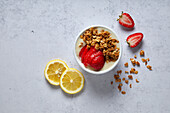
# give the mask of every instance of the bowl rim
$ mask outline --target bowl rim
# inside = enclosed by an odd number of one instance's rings
[[[76,60],[82,69],[89,73],[94,74],[103,74],[108,72],[115,68],[120,60],[120,59],[122,55],[122,47],[121,42],[119,37],[115,32],[114,30],[104,25],[92,25],[87,27],[82,30],[81,31],[77,36],[75,40],[74,51],[74,56]],[[107,69],[102,71],[94,71],[89,69],[84,66],[84,65],[80,60],[76,54],[76,44],[78,39],[83,32],[88,29],[92,27],[102,27],[108,29],[116,35],[116,36],[119,41],[119,45],[120,45],[119,49],[120,49],[119,57],[115,63],[113,64],[115,65],[113,65]]]

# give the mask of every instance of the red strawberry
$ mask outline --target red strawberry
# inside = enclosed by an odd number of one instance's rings
[[[92,66],[95,70],[99,70],[103,68],[105,62],[103,54],[102,56],[98,56],[93,59],[91,63],[91,68]]]
[[[87,47],[88,46],[86,46],[81,56],[81,59],[83,63],[84,61],[84,57],[87,53],[89,50]],[[83,48],[82,47],[82,49],[83,49]]]
[[[132,18],[128,13],[123,13],[122,11],[122,14],[118,17],[120,18],[116,20],[118,21],[119,19],[119,23],[123,26],[129,28],[133,28],[135,24]]]
[[[136,33],[132,34],[126,38],[128,39],[126,40],[130,47],[132,47],[132,48],[137,46],[142,40],[143,38],[143,34],[141,33]]]
[[[98,51],[93,47],[90,48],[90,49],[84,57],[84,62],[81,63],[85,63],[84,64],[86,68],[89,64],[88,61],[90,56],[94,53]]]
[[[81,50],[79,53],[80,58],[82,55],[82,54],[87,46],[86,44]]]
[[[92,61],[95,57],[103,55],[104,54],[100,51],[98,51],[94,53],[88,58],[88,62],[86,63],[91,64]]]

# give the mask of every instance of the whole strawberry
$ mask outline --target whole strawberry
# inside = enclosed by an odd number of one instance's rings
[[[137,46],[142,40],[143,38],[143,34],[141,33],[136,33],[129,35],[126,40],[130,47],[133,48]]]
[[[123,10],[122,13],[119,17],[120,18],[116,20],[119,21],[119,24],[125,27],[129,28],[133,28],[135,24],[131,16],[127,13],[123,13]]]

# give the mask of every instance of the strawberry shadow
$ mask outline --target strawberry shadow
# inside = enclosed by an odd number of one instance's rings
[[[119,25],[122,30],[128,31],[132,31],[136,28],[135,27],[131,28],[128,28],[123,26],[119,24]]]

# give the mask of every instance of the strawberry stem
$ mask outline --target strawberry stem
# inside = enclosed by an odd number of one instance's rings
[[[122,19],[123,12],[123,10],[120,16],[119,14],[119,18],[117,20],[118,22],[121,17]]]

